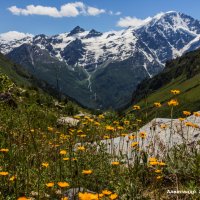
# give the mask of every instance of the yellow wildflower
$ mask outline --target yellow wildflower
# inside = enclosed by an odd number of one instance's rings
[[[130,123],[130,121],[126,120],[124,122],[125,125],[129,125]]]
[[[14,181],[16,178],[15,174],[14,176],[11,176],[9,180],[12,181]]]
[[[124,133],[121,134],[122,137],[125,137],[129,134]]]
[[[179,121],[184,121],[186,119],[184,118],[179,118],[178,117]]]
[[[131,147],[135,147],[140,143],[137,142],[133,142],[131,145]]]
[[[140,110],[142,108],[138,105],[134,105],[133,108],[133,110]]]
[[[109,125],[107,125],[106,128],[106,130],[110,131],[114,131],[115,130],[114,127],[113,127]]]
[[[114,194],[112,194],[108,197],[112,200],[114,200],[118,198],[118,196],[115,192]]]
[[[54,183],[52,182],[46,183],[46,186],[49,187],[53,187],[54,185]]]
[[[173,99],[169,101],[168,104],[170,106],[178,106],[179,104],[177,100]]]
[[[103,189],[102,194],[107,195],[111,195],[112,193],[112,192],[108,190],[104,190]]]
[[[157,176],[156,179],[158,180],[162,179],[162,176]]]
[[[163,171],[159,170],[155,170],[155,173],[161,173]]]
[[[171,90],[171,93],[175,95],[180,94],[180,90]]]
[[[48,131],[52,132],[53,130],[53,128],[51,127],[46,128],[48,129]]]
[[[141,138],[144,139],[146,138],[146,132],[142,131],[144,132],[141,132],[139,133]]]
[[[92,174],[92,170],[82,170],[82,174],[87,175],[88,175]]]
[[[100,123],[98,122],[93,123],[97,126],[100,126]]]
[[[99,198],[98,199],[98,194],[94,194],[86,192],[84,193],[79,192],[78,196],[79,198],[79,200],[98,200]]]
[[[155,101],[154,106],[159,108],[160,107],[162,106],[160,102],[156,102]]]
[[[190,116],[191,114],[191,112],[187,111],[183,111],[183,114],[187,116]]]
[[[104,119],[105,118],[103,114],[101,115],[99,115],[98,118],[100,119]]]
[[[196,117],[200,117],[200,113],[198,112],[193,112],[193,113]]]
[[[16,200],[30,200],[30,199],[24,196],[22,197],[20,197]]]
[[[85,147],[83,146],[79,146],[76,148],[80,151],[85,151]]]
[[[136,137],[133,135],[132,135],[128,137],[130,141],[131,140],[134,140]]]
[[[116,166],[120,164],[119,162],[115,161],[110,163],[112,164],[110,165]]]
[[[0,174],[0,176],[6,176],[10,173],[2,171],[1,171]]]
[[[0,148],[0,152],[8,152],[10,150],[8,149],[2,148],[1,150]]]
[[[47,168],[49,165],[49,163],[45,162],[44,163],[43,161],[42,166]]]
[[[117,128],[118,130],[122,130],[125,129],[121,126],[118,126]]]
[[[62,188],[69,187],[69,183],[65,182],[58,182],[58,184],[57,182],[58,186]]]
[[[61,200],[69,200],[68,197],[62,197]]]
[[[111,137],[107,135],[106,135],[102,137],[105,139],[109,139]]]
[[[162,166],[166,166],[167,165],[163,162],[159,162],[158,165]]]
[[[67,153],[67,151],[65,150],[60,150],[60,155],[66,155]]]

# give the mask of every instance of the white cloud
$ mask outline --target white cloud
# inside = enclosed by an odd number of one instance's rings
[[[126,16],[128,17],[120,18],[121,19],[117,22],[117,26],[122,27],[127,27],[131,26],[134,27],[140,26],[148,22],[153,18],[149,17],[145,19],[139,19],[135,17]]]
[[[22,39],[26,37],[33,37],[33,35],[28,33],[23,33],[15,31],[8,31],[10,32],[0,34],[0,39],[6,41],[11,41],[17,39],[15,40],[19,39],[18,40]]]
[[[53,17],[57,18],[64,17],[75,17],[81,15],[85,15],[96,16],[107,12],[103,9],[101,9],[85,5],[83,2],[75,2],[73,3],[68,3],[61,6],[59,10],[55,7],[50,7],[38,5],[34,6],[35,5],[29,5],[24,8],[20,8],[16,6],[12,6],[7,9],[13,14],[16,15],[25,15],[23,16],[32,15],[41,15]]]
[[[94,7],[88,7],[87,12],[89,15],[94,16],[107,12],[103,9],[99,9]]]
[[[122,14],[122,13],[118,11],[118,12],[109,11],[109,14],[112,15],[116,15],[117,16]]]

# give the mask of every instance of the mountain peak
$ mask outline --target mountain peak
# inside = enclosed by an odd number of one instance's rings
[[[79,26],[77,26],[67,35],[70,36],[80,33],[85,32],[85,30]]]
[[[99,32],[94,29],[90,30],[90,31],[86,37],[86,38],[97,37],[102,35],[104,33]]]

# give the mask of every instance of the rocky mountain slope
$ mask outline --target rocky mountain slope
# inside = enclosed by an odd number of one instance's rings
[[[138,27],[130,27],[125,30],[101,33],[95,30],[87,31],[78,26],[69,33],[64,33],[52,36],[40,35],[20,34],[16,37],[12,38],[10,33],[0,35],[0,51],[16,62],[22,65],[32,74],[47,82],[63,94],[68,95],[76,99],[85,106],[93,108],[118,108],[124,106],[131,97],[132,93],[140,82],[146,78],[150,78],[162,71],[167,60],[180,56],[188,51],[196,49],[200,46],[200,21],[196,20],[191,17],[181,13],[172,11],[165,13],[161,13],[151,18],[144,24]]]

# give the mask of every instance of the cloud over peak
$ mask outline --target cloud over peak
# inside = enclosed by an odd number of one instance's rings
[[[26,16],[31,15],[39,15],[48,16],[56,18],[67,17],[75,17],[80,15],[91,16],[96,16],[106,12],[106,10],[93,7],[85,5],[83,2],[75,2],[73,3],[68,3],[61,6],[60,9],[56,8],[57,7],[52,7],[37,5],[29,5],[24,8],[20,8],[16,6],[12,6],[7,9],[13,14],[16,15],[22,15]]]
[[[117,26],[122,27],[130,27],[128,26],[136,27],[140,26],[148,22],[153,18],[149,17],[145,19],[141,19],[134,17],[126,16],[128,17],[120,18],[121,19],[117,22]]]

